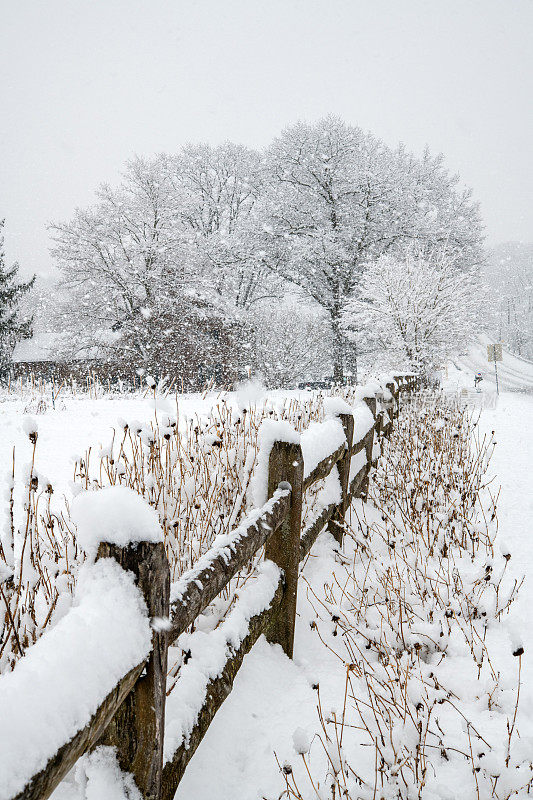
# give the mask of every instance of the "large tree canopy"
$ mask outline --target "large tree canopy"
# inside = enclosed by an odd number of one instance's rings
[[[476,270],[459,270],[452,256],[441,249],[424,252],[420,246],[411,246],[392,254],[385,254],[367,266],[362,275],[357,298],[348,303],[343,316],[343,323],[349,338],[355,332],[363,330],[365,338],[373,351],[381,353],[397,368],[403,367],[426,375],[445,363],[446,359],[466,346],[478,332],[484,304],[484,294]]]
[[[175,154],[130,161],[119,187],[102,186],[93,208],[78,211],[69,223],[53,225],[54,253],[63,275],[59,320],[65,351],[73,354],[106,353],[109,358],[172,369],[191,356],[200,341],[215,353],[222,329],[240,331],[233,339],[235,361],[253,365],[276,381],[274,365],[279,365],[278,379],[287,382],[291,347],[301,352],[301,336],[288,337],[288,324],[323,333],[335,377],[341,380],[355,346],[348,343],[342,322],[347,306],[358,294],[362,273],[383,256],[400,252],[409,244],[440,249],[459,271],[467,272],[480,262],[481,229],[476,206],[444,167],[442,157],[411,155],[401,146],[393,150],[374,136],[331,116],[311,125],[300,123],[285,130],[263,154],[229,142],[220,146],[188,145]],[[285,357],[268,358],[266,339],[277,344],[288,343]],[[309,373],[305,359],[295,358],[295,380]],[[329,373],[321,346],[320,362]],[[275,311],[284,296],[283,314]],[[202,361],[206,354],[199,349],[196,360]]]
[[[442,156],[432,157],[427,151],[418,159],[402,147],[392,150],[377,138],[334,117],[329,117],[314,124],[299,123],[286,129],[267,152],[268,187],[264,199],[265,216],[268,220],[267,233],[276,245],[264,255],[272,270],[302,289],[329,313],[334,345],[333,359],[335,376],[341,379],[345,360],[341,318],[345,306],[356,293],[363,266],[414,241],[440,248],[453,257],[458,267],[469,267],[480,262],[481,228],[477,209],[468,191],[458,190],[458,178],[445,171]]]

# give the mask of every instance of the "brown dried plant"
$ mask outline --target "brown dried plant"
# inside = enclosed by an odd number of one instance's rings
[[[241,409],[226,392],[219,392],[208,414],[180,415],[180,395],[175,395],[175,411],[173,415],[156,411],[150,424],[124,422],[113,431],[109,446],[98,453],[91,447],[75,463],[73,473],[74,491],[92,489],[119,484],[132,488],[157,509],[162,525],[172,580],[176,580],[209,548],[217,535],[229,532],[242,521],[253,504],[250,485],[259,450],[259,428],[265,419],[287,419],[299,432],[324,416],[324,395],[319,392],[303,402],[295,397],[275,399]],[[34,431],[30,436],[33,452],[31,466],[25,478],[24,508],[17,525],[14,518],[12,482],[9,542],[0,551],[0,565],[9,576],[0,586],[4,615],[0,636],[0,672],[11,668],[29,646],[68,609],[78,570],[86,555],[77,546],[76,532],[69,515],[69,502],[55,492],[52,484],[37,473],[34,465],[38,436]],[[318,483],[307,492],[304,516],[312,515],[321,487]],[[227,611],[236,588],[250,574],[251,566],[225,592],[222,607]],[[49,401],[53,388],[39,383],[33,398]],[[89,396],[105,389],[94,378],[85,389]],[[158,400],[160,388],[154,386],[142,392]],[[353,390],[345,390],[344,395],[348,401],[353,400]],[[71,385],[62,389],[71,393],[77,389]],[[167,405],[172,386],[165,390]]]
[[[461,786],[461,796],[507,798],[530,790],[533,774],[530,757],[513,756],[518,734],[516,727],[522,646],[513,645],[519,679],[512,700],[508,700],[499,665],[491,656],[490,641],[501,632],[502,622],[515,598],[521,582],[508,574],[509,553],[495,549],[497,497],[486,474],[494,446],[493,438],[479,435],[478,420],[466,408],[429,394],[415,398],[399,420],[390,442],[383,441],[383,455],[371,478],[368,503],[356,501],[345,529],[345,549],[337,554],[337,565],[321,591],[307,583],[307,596],[315,612],[311,628],[344,668],[345,681],[341,713],[323,714],[319,691],[318,706],[320,755],[315,769],[310,754],[301,754],[308,785],[286,764],[281,767],[286,796],[357,799],[434,797],[434,782],[441,776],[442,785]],[[479,708],[490,713],[491,729],[479,728]]]

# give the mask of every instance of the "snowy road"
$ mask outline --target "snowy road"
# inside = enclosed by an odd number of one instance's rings
[[[473,374],[480,372],[483,377],[483,388],[494,393],[496,386],[494,363],[487,361],[487,345],[491,341],[486,337],[482,337],[479,342],[471,345],[467,353],[455,359],[452,366],[458,370],[457,379],[458,386],[466,385],[473,386]],[[500,391],[533,393],[533,362],[512,354],[503,347],[503,360],[497,363],[498,379]],[[450,381],[453,375],[449,375]]]

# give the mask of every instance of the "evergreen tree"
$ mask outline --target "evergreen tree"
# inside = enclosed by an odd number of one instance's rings
[[[31,289],[35,280],[35,275],[27,282],[17,282],[18,265],[14,264],[9,270],[5,262],[4,238],[1,232],[5,221],[0,219],[0,378],[6,374],[11,364],[12,356],[15,346],[20,340],[31,337],[33,318],[21,319],[19,313],[19,302],[22,296]]]

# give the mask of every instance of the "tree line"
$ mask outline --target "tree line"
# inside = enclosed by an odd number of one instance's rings
[[[340,381],[363,360],[376,357],[400,367],[430,370],[463,346],[479,323],[481,298],[480,277],[483,237],[478,208],[468,190],[445,168],[443,157],[426,151],[417,157],[401,145],[391,148],[375,136],[332,116],[316,122],[290,125],[263,152],[228,142],[219,146],[188,144],[175,153],[133,159],[126,164],[120,186],[101,185],[94,206],[77,210],[71,220],[52,224],[53,255],[62,277],[46,300],[46,321],[62,358],[105,358],[108,362],[178,373],[188,366],[238,365],[261,373],[270,384],[285,385],[295,380],[328,374]]]

